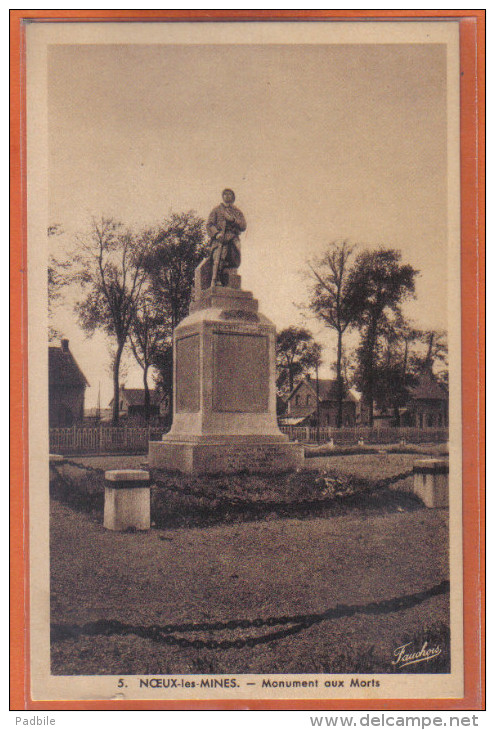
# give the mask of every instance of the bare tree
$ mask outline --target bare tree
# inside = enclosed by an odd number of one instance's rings
[[[76,302],[75,309],[82,327],[90,336],[99,328],[116,341],[112,366],[114,395],[112,421],[117,424],[119,416],[119,372],[123,350],[127,341],[145,277],[143,263],[148,241],[146,235],[136,237],[119,223],[111,219],[102,217],[99,221],[93,218],[89,235],[78,238],[78,251],[73,260],[73,272],[72,279],[79,284],[82,290],[82,297]]]
[[[69,283],[68,276],[68,271],[70,267],[70,261],[62,261],[50,254],[48,260],[48,268],[47,272],[48,276],[47,286],[48,296],[48,313],[49,325],[48,336],[50,341],[60,338],[61,334],[53,325],[53,310],[55,305],[60,301],[64,287]],[[62,235],[63,232],[59,224],[55,224],[48,227],[48,237],[57,236]]]
[[[337,354],[335,367],[337,386],[337,398],[338,406],[336,424],[340,429],[342,423],[344,384],[342,363],[343,353],[343,338],[346,330],[352,326],[356,316],[355,300],[350,295],[348,280],[351,261],[355,247],[345,241],[332,243],[322,257],[314,259],[308,263],[310,284],[308,309],[327,326],[335,331],[337,336]]]
[[[445,330],[427,330],[422,333],[422,340],[426,345],[426,353],[424,357],[423,365],[425,369],[432,370],[435,365],[446,366],[448,357],[447,334]]]
[[[144,400],[144,408],[145,418],[148,422],[150,416],[150,392],[148,382],[148,374],[150,369],[159,359],[160,353],[169,348],[171,344],[171,337],[164,320],[162,311],[155,298],[152,291],[148,288],[141,296],[138,308],[135,309],[130,331],[130,342],[133,354],[137,362],[143,370]]]

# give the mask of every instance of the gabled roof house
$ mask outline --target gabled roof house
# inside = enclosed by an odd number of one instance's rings
[[[139,419],[144,418],[145,414],[144,403],[145,393],[144,388],[129,388],[121,386],[119,394],[119,412],[120,416]],[[150,416],[155,417],[166,414],[168,410],[168,399],[162,392],[156,389],[150,389]],[[109,404],[109,408],[113,409],[113,397]]]
[[[444,428],[448,426],[448,406],[449,398],[447,388],[438,382],[431,370],[425,370],[418,376],[416,384],[409,388],[409,396],[405,407],[399,409],[400,417],[400,425],[421,428]]]
[[[316,425],[319,414],[319,426],[335,426],[337,422],[338,403],[337,396],[337,381],[333,379],[315,379],[308,376],[297,384],[288,397],[286,413],[280,420],[281,425]],[[350,390],[344,390],[342,414],[342,426],[354,426],[356,422],[356,408],[358,400]]]
[[[50,427],[66,427],[83,420],[85,390],[89,384],[69,348],[69,340],[62,338],[60,346],[49,345],[49,423]]]

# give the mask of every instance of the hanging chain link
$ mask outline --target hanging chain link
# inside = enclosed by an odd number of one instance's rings
[[[374,482],[360,479],[358,483],[362,484],[363,489],[358,491],[370,491],[386,488],[397,482],[404,480],[413,475],[414,471],[412,468],[406,471]],[[219,497],[217,492],[211,491],[209,492],[204,489],[195,489],[189,485],[184,487],[171,483],[167,483],[165,488],[190,496],[196,496],[201,498],[214,499],[218,501]],[[69,459],[64,459],[64,461],[49,465],[60,476],[57,466],[69,465],[74,467],[100,476],[104,476],[106,470],[100,468],[96,468],[73,461]],[[311,500],[307,499],[296,500],[303,506],[309,506],[316,503],[325,501],[324,497]],[[239,497],[233,496],[221,501],[232,504],[244,504],[248,501]],[[341,475],[338,478],[342,481],[346,477]],[[261,502],[266,505],[270,505],[270,501]],[[160,484],[159,480],[155,479],[156,485]]]
[[[187,648],[225,649],[250,647],[284,638],[298,633],[324,621],[348,617],[358,614],[387,614],[410,608],[438,595],[447,594],[450,589],[450,582],[446,580],[430,588],[408,595],[365,604],[338,605],[321,613],[287,616],[223,621],[144,626],[128,625],[115,620],[101,620],[79,626],[75,625],[53,624],[51,628],[52,642],[78,638],[83,635],[92,636],[136,635],[159,643]],[[190,639],[174,635],[178,633],[213,632],[280,626],[289,626],[263,635],[220,640],[210,639]]]

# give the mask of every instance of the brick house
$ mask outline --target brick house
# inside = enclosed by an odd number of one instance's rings
[[[409,397],[404,407],[399,409],[401,426],[412,426],[418,428],[444,428],[448,426],[448,391],[443,385],[439,383],[431,371],[425,370],[419,376],[415,385],[409,388]]]
[[[313,426],[317,424],[317,390],[319,398],[319,426],[336,426],[338,405],[337,400],[337,381],[330,379],[319,379],[318,387],[315,379],[308,377],[299,382],[294,388],[287,400],[287,407],[286,412],[280,420],[281,425],[304,425]],[[344,397],[342,406],[342,426],[354,426],[356,422],[356,412],[358,400],[350,391],[344,391]]]
[[[84,407],[85,389],[89,384],[86,379],[69,348],[69,343],[68,339],[62,339],[60,346],[49,346],[49,427],[66,427],[82,421],[84,416]]]

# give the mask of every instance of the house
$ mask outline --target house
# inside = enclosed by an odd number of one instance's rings
[[[444,428],[448,426],[448,393],[446,388],[437,381],[431,370],[424,370],[418,377],[416,383],[408,389],[408,398],[404,407],[399,409],[400,421],[400,426],[410,426],[418,428]]]
[[[308,376],[297,384],[288,397],[286,414],[280,420],[280,425],[306,425],[313,426],[317,424],[318,412],[319,414],[319,426],[336,426],[338,406],[337,395],[337,381],[330,379],[319,379],[318,382]],[[344,396],[342,406],[342,426],[354,426],[356,422],[356,411],[358,399],[350,390],[344,390]],[[317,406],[317,394],[318,392],[319,408]]]
[[[69,340],[62,338],[60,346],[49,346],[49,428],[70,426],[83,420],[85,391],[89,384],[77,363],[69,348]]]
[[[396,415],[393,408],[386,404],[373,401],[373,428],[377,430],[390,428],[398,425]],[[356,424],[365,427],[369,427],[369,406],[365,401],[361,393],[359,393],[356,415]]]
[[[144,405],[145,393],[144,388],[127,388],[121,385],[119,393],[119,416],[133,420],[143,420],[145,417],[145,409]],[[162,392],[155,389],[150,389],[150,418],[156,418],[166,415],[168,411],[168,398]],[[113,397],[109,404],[109,408],[113,410]]]

